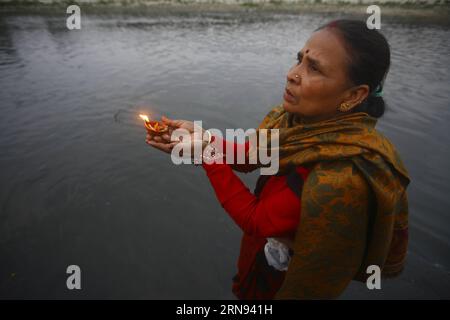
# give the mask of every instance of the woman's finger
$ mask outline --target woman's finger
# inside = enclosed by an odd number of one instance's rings
[[[174,144],[160,143],[156,142],[153,140],[149,141],[146,143],[153,147],[167,153],[171,153],[171,152],[173,148]]]
[[[171,141],[170,135],[168,134],[164,134],[161,136],[164,141],[169,142]]]
[[[150,145],[155,148],[159,150],[167,153],[168,151],[165,145],[163,144],[157,143],[153,141],[150,141],[149,144]]]
[[[175,142],[182,142],[183,140],[183,135],[181,135],[177,137],[173,136],[170,137],[170,141]]]
[[[161,117],[162,121],[169,126],[177,128],[181,127],[184,121],[182,120],[177,120],[169,119],[168,117],[164,116]]]

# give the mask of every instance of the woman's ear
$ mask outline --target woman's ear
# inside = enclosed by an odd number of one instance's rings
[[[364,99],[366,99],[369,94],[369,86],[364,84],[365,85],[361,85],[350,88],[344,101],[343,102],[347,103],[353,108],[360,104]]]

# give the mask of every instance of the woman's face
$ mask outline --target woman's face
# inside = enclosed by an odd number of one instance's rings
[[[298,114],[306,120],[316,121],[331,118],[340,112],[337,109],[340,104],[347,101],[351,106],[355,106],[367,96],[368,86],[352,87],[348,79],[346,69],[348,64],[347,55],[344,46],[339,37],[327,29],[323,29],[313,33],[299,53],[298,56],[299,62],[288,71],[286,89],[283,99],[283,106],[286,111]]]

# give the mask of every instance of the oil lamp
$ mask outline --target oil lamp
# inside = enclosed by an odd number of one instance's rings
[[[146,115],[141,114],[139,115],[142,120],[144,120],[144,124],[147,130],[150,134],[157,135],[161,135],[167,132],[168,131],[168,127],[164,123],[154,120],[150,120],[148,116]]]

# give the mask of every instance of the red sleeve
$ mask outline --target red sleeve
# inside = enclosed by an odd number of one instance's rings
[[[281,237],[295,231],[299,222],[300,208],[300,200],[287,186],[275,194],[270,194],[266,197],[258,198],[252,194],[227,164],[219,164],[215,163],[209,164],[203,163],[203,166],[214,189],[217,197],[222,206],[241,229],[246,233],[253,236],[264,237]]]

